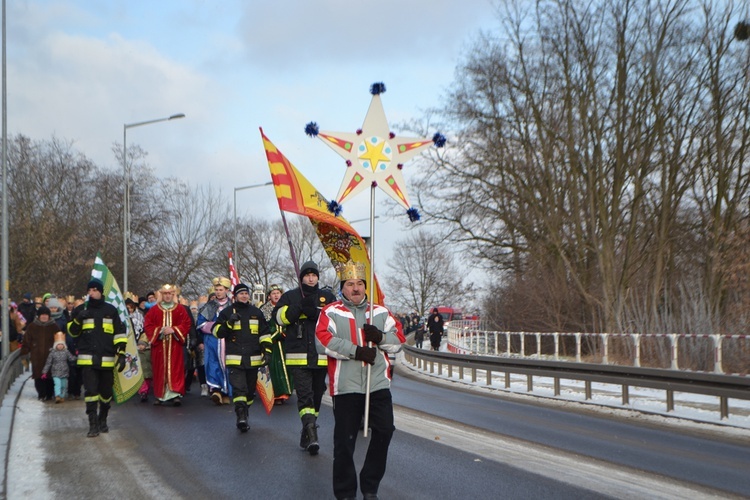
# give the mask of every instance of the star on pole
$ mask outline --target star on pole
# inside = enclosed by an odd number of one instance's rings
[[[432,139],[397,136],[390,132],[380,96],[386,90],[383,83],[374,83],[369,90],[373,96],[361,129],[354,133],[319,131],[317,125],[313,121],[306,126],[306,133],[312,137],[316,136],[346,160],[347,169],[335,201],[329,204],[329,208],[336,216],[341,210],[341,204],[367,187],[377,186],[407,210],[410,219],[414,221],[420,219],[417,210],[410,205],[402,172],[405,162],[412,158],[433,144],[440,148],[445,144],[445,138],[440,134],[435,134]]]

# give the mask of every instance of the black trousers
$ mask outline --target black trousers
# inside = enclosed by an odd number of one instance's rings
[[[229,367],[229,382],[232,387],[232,395],[234,403],[246,401],[247,405],[251,405],[254,399],[258,374],[258,367],[246,369],[237,367]]]
[[[307,368],[295,367],[290,369],[293,379],[294,387],[297,397],[297,403],[300,417],[302,421],[303,425],[315,421],[319,412],[323,396],[326,389],[326,380],[327,370],[324,368],[311,369]]]
[[[335,419],[334,438],[333,484],[335,498],[357,497],[357,474],[353,458],[356,442],[364,414],[365,394],[344,394],[333,397],[333,411]],[[390,390],[385,389],[370,393],[369,426],[372,432],[369,437],[370,441],[363,466],[358,476],[362,493],[377,493],[380,482],[385,474],[388,449],[394,430],[393,408]]]
[[[74,363],[69,363],[68,394],[75,397],[80,397],[81,392],[82,378],[82,369]]]
[[[101,401],[107,403],[112,400],[113,394],[114,372],[113,368],[95,368],[87,366],[82,366],[82,375],[84,390],[85,402]]]
[[[54,399],[54,381],[50,375],[47,379],[34,379],[35,387],[39,399],[49,400]]]

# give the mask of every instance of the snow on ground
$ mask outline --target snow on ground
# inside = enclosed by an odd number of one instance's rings
[[[441,375],[418,369],[405,361],[401,355],[402,365],[425,376],[442,379],[447,382],[466,384],[476,390],[491,392],[501,391],[509,396],[522,398],[535,397],[547,398],[558,403],[572,405],[586,404],[590,408],[603,412],[616,413],[620,416],[637,417],[652,415],[656,418],[677,425],[687,425],[691,422],[714,424],[725,427],[728,431],[733,428],[742,429],[741,434],[746,434],[745,429],[750,429],[750,400],[728,399],[729,415],[728,419],[721,419],[718,397],[678,392],[674,392],[674,410],[667,413],[666,402],[666,391],[634,386],[629,386],[629,405],[622,405],[621,385],[615,384],[591,383],[592,399],[587,401],[585,397],[585,382],[561,378],[560,396],[554,396],[554,379],[550,377],[533,377],[533,393],[527,392],[527,376],[520,374],[511,374],[510,389],[506,388],[504,374],[493,372],[490,386],[487,385],[486,372],[477,369],[476,382],[471,382],[470,370],[465,370],[463,380],[459,378],[458,369],[453,369],[452,376],[448,377],[448,370],[444,367]],[[445,339],[440,348],[440,352],[448,352]],[[423,350],[429,350],[429,342],[423,345]]]
[[[22,391],[17,401],[8,457],[6,482],[8,499],[40,499],[53,498],[49,482],[49,477],[45,469],[46,461],[45,447],[42,438],[41,430],[43,426],[45,403],[37,399],[33,381],[29,373],[18,378],[14,384],[17,391]],[[10,403],[10,399],[7,395],[2,404]]]

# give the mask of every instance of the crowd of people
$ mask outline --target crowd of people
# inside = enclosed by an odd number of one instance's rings
[[[317,430],[322,397],[328,387],[334,403],[333,487],[336,498],[356,498],[358,485],[365,498],[377,498],[377,490],[385,472],[388,448],[395,429],[390,391],[393,357],[405,340],[402,324],[410,331],[424,326],[417,315],[396,317],[384,306],[375,305],[371,318],[367,299],[365,265],[351,261],[338,270],[340,289],[338,295],[319,285],[319,268],[312,260],[300,267],[300,286],[285,292],[279,285],[270,285],[265,303],[252,303],[249,287],[241,282],[232,287],[229,279],[220,276],[212,280],[206,301],[191,303],[180,296],[180,287],[170,283],[140,297],[129,294],[125,301],[130,318],[124,323],[115,307],[103,299],[103,282],[92,278],[82,298],[60,297],[49,293],[32,301],[30,293],[24,294],[21,304],[10,303],[11,327],[6,339],[30,361],[38,400],[59,403],[80,399],[82,386],[90,438],[109,431],[107,420],[113,397],[114,378],[134,357],[126,352],[129,320],[136,337],[138,364],[145,380],[138,390],[139,400],[161,406],[180,406],[196,375],[202,395],[216,405],[234,404],[236,428],[243,434],[250,430],[248,410],[254,401],[259,368],[268,367],[276,405],[285,403],[295,393],[301,426],[299,447],[314,457],[321,448]],[[364,465],[358,476],[353,462],[357,431],[362,428],[366,394],[369,393],[369,425],[372,435]]]

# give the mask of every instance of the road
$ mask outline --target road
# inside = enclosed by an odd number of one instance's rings
[[[725,498],[750,496],[750,443],[748,438],[727,438],[717,434],[659,427],[636,421],[622,421],[596,413],[581,413],[442,387],[411,376],[400,365],[393,387],[397,430],[393,439],[387,472],[379,493],[384,499],[523,498]],[[258,403],[250,411],[250,433],[237,432],[231,407],[215,407],[206,399],[189,392],[180,408],[158,407],[132,400],[111,410],[110,432],[97,438],[85,438],[87,425],[82,401],[71,401],[56,405],[36,402],[32,383],[27,383],[19,400],[8,468],[8,498],[90,498],[94,497],[137,498],[332,498],[331,477],[333,420],[330,406],[324,405],[320,418],[321,453],[314,458],[299,450],[299,420],[293,403],[275,407],[269,417]],[[357,463],[362,464],[367,441],[362,436],[358,442]]]

